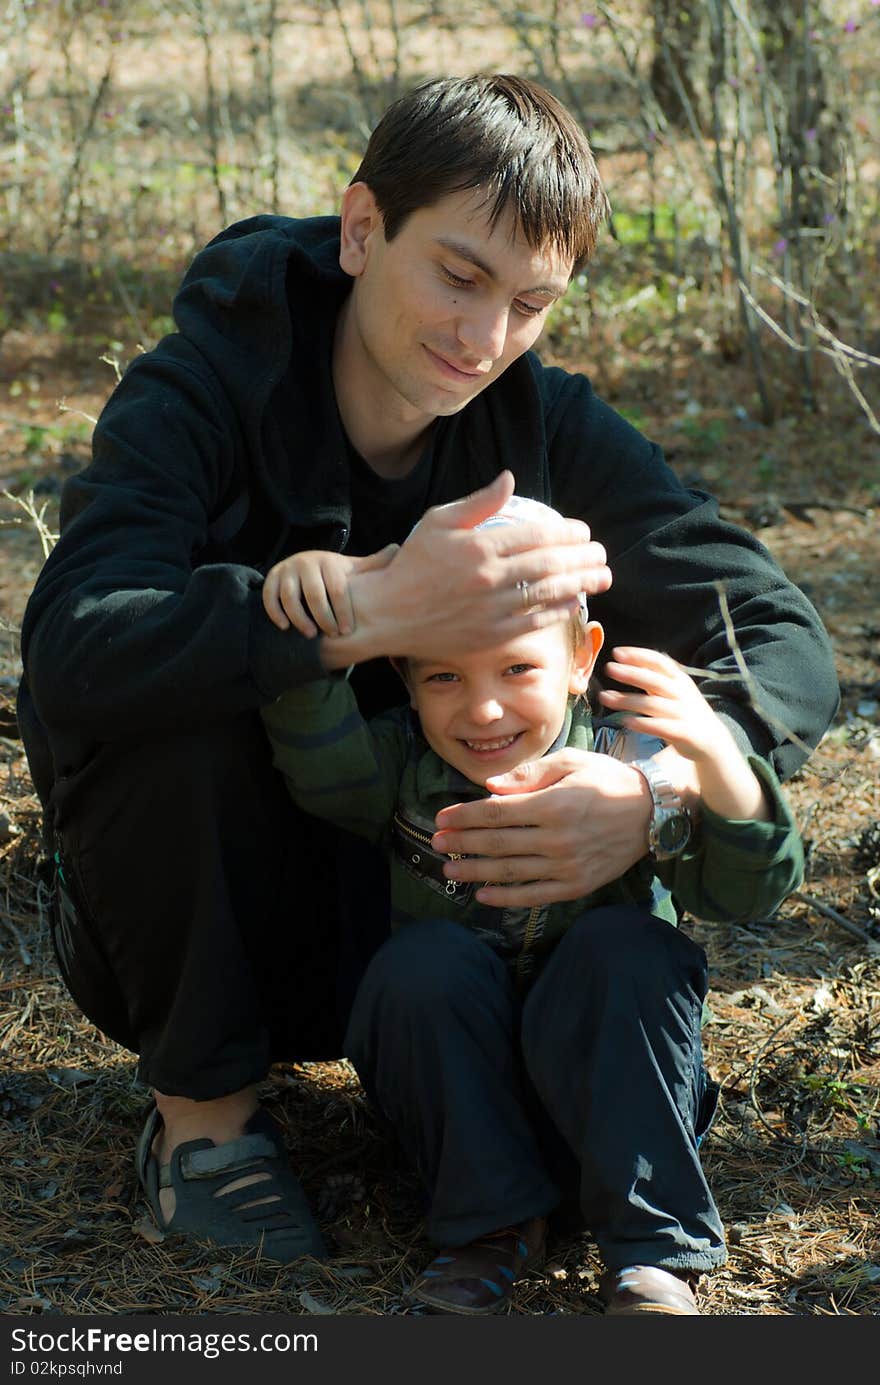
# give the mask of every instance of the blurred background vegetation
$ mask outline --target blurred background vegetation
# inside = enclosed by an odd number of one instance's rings
[[[571,107],[592,137],[615,211],[594,263],[555,311],[542,348],[546,357],[586,370],[633,422],[658,436],[713,488],[727,478],[729,460],[748,455],[748,488],[771,490],[792,458],[794,434],[812,419],[822,437],[822,482],[870,503],[876,500],[880,318],[877,307],[880,133],[880,0],[628,0],[591,6],[546,0],[521,8],[499,1],[470,7],[441,0],[8,0],[0,20],[0,410],[20,425],[16,450],[25,460],[84,446],[94,413],[125,361],[169,331],[172,290],[195,251],[227,223],[267,210],[298,216],[333,211],[381,111],[397,93],[425,77],[489,67],[536,76]]]

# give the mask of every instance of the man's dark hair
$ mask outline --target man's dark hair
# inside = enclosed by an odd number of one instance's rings
[[[369,185],[382,212],[385,238],[392,241],[409,215],[454,192],[485,188],[493,227],[509,207],[529,246],[539,250],[549,243],[572,260],[576,271],[590,259],[609,205],[587,137],[574,118],[549,91],[522,77],[506,74],[478,74],[470,77],[437,79],[426,83],[403,95],[389,107],[374,130],[353,181]]]

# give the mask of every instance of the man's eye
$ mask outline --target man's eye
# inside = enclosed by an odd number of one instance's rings
[[[452,285],[458,288],[466,288],[471,286],[472,280],[458,276],[445,266],[441,266],[444,275]]]
[[[516,310],[525,316],[533,317],[541,314],[550,305],[545,303],[540,305],[517,299],[514,303]]]

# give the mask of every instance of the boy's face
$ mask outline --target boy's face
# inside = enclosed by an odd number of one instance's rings
[[[434,751],[473,782],[484,786],[488,776],[501,774],[545,754],[562,729],[568,694],[584,693],[602,641],[601,628],[594,622],[589,623],[583,644],[572,654],[571,626],[566,620],[546,628],[526,634],[499,646],[441,661],[412,660],[407,663],[407,682],[413,707],[418,713],[425,738]]]
[[[347,189],[343,200],[341,266],[356,279],[345,312],[346,371],[378,406],[418,426],[459,411],[537,341],[550,306],[566,289],[573,265],[551,247],[536,252],[516,230],[512,214],[505,215],[492,230],[480,191],[451,194],[411,215],[390,243],[385,239],[382,219],[370,189],[362,182]]]

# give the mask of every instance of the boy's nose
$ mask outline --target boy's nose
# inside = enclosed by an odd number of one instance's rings
[[[483,696],[473,702],[469,709],[469,714],[473,724],[481,726],[488,725],[502,718],[504,714],[504,710],[500,702],[494,696]]]

